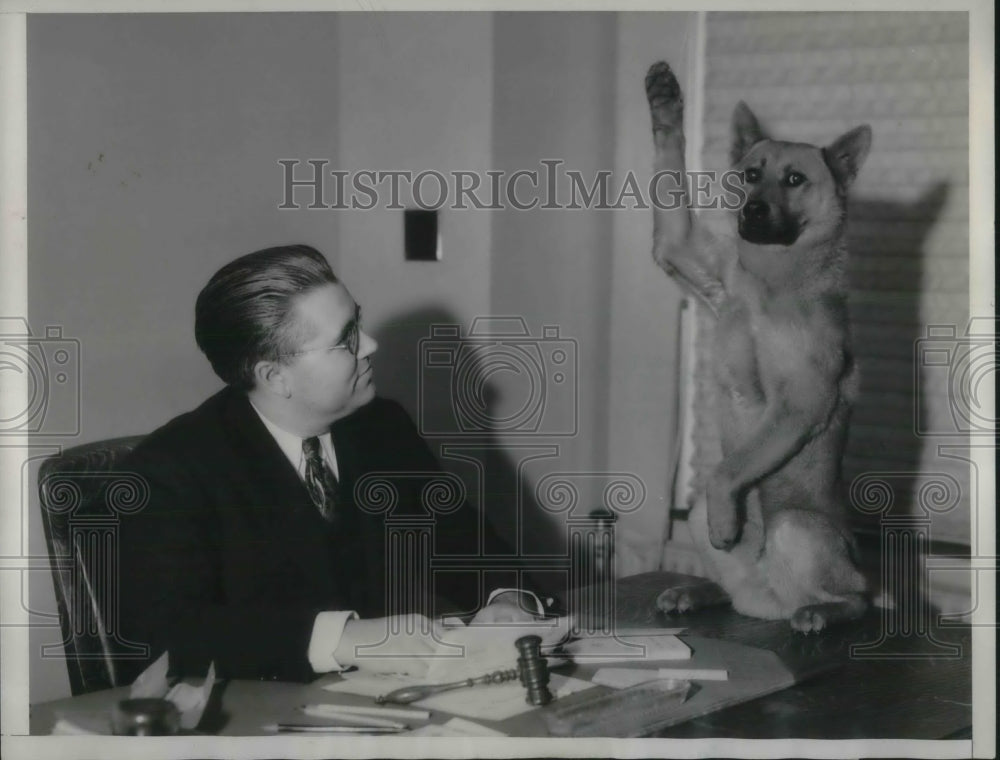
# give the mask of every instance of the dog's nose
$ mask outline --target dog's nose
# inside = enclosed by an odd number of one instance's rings
[[[760,201],[748,201],[744,206],[742,212],[745,219],[749,221],[763,221],[767,219],[768,215],[768,207],[767,203]]]

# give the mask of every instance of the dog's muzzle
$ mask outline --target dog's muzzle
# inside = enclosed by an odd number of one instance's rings
[[[791,245],[797,239],[799,231],[798,226],[785,219],[774,220],[768,203],[761,201],[751,200],[746,202],[740,211],[738,222],[738,231],[741,238],[751,243],[761,245]]]
[[[749,224],[756,225],[762,225],[767,223],[769,216],[769,209],[766,203],[759,201],[748,201],[744,206],[741,213],[742,219]]]

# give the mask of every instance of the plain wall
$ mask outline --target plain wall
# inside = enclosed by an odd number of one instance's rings
[[[576,354],[577,367],[568,369],[563,384],[555,383],[556,366],[547,367],[539,383],[546,391],[544,415],[535,435],[504,439],[523,441],[527,448],[510,450],[507,462],[512,471],[533,455],[540,457],[524,465],[521,495],[524,511],[519,517],[526,548],[533,553],[551,550],[567,513],[546,512],[533,493],[542,476],[547,472],[602,473],[606,450],[607,350],[611,263],[611,213],[605,209],[545,209],[548,200],[569,202],[569,184],[561,178],[550,186],[542,160],[560,161],[559,177],[564,170],[579,171],[589,186],[598,171],[611,169],[614,135],[615,13],[500,13],[496,15],[495,52],[496,109],[494,117],[494,166],[509,176],[520,170],[540,173],[538,193],[521,183],[521,203],[540,200],[535,208],[523,210],[509,206],[496,212],[492,242],[491,303],[493,314],[522,317],[533,337],[544,339],[543,327],[559,330],[547,342],[553,346],[561,343]],[[497,374],[496,391],[500,407],[507,398],[511,414],[525,394],[525,379],[510,372]],[[598,478],[568,477],[580,499],[577,516],[601,504]],[[556,453],[544,456],[537,447],[554,446]]]
[[[490,168],[493,102],[492,77],[492,13],[395,13],[386,15],[347,13],[340,17],[336,58],[340,97],[337,155],[344,170],[437,172],[470,171],[482,174]],[[421,410],[417,390],[420,339],[427,337],[432,323],[443,321],[465,324],[490,307],[490,211],[439,209],[442,261],[404,261],[403,210],[386,208],[381,204],[370,210],[341,210],[338,222],[339,274],[364,309],[364,322],[382,343],[373,360],[378,392],[399,400],[416,420]],[[428,206],[437,200],[438,183],[432,178],[421,184],[421,198]],[[400,183],[399,206],[415,207],[408,183]],[[389,193],[388,181],[379,188]]]

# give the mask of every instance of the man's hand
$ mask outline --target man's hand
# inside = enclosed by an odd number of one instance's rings
[[[537,617],[519,604],[520,593],[513,591],[507,591],[499,595],[487,605],[477,612],[469,625],[500,623],[509,623],[532,622]]]
[[[532,614],[516,604],[504,602],[495,602],[478,611],[469,625],[483,625],[497,623],[513,623],[530,622],[536,619]]]
[[[338,663],[345,666],[356,666],[362,670],[377,673],[396,673],[419,677],[426,675],[431,660],[429,656],[435,652],[438,646],[433,637],[442,638],[442,628],[422,615],[411,614],[363,620],[355,619],[347,622],[334,656]]]

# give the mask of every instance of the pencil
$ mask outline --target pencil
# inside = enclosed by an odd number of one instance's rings
[[[319,704],[310,704],[303,706],[303,710],[308,710],[316,714],[333,712],[338,713],[347,713],[359,715],[368,715],[376,717],[423,720],[430,719],[431,712],[426,710],[398,708],[321,703]]]
[[[671,678],[681,680],[710,680],[721,681],[728,680],[728,671],[724,669],[671,668],[660,668],[658,671],[659,678]]]
[[[276,727],[278,733],[315,733],[348,734],[370,733],[378,734],[399,733],[407,727],[397,728],[374,726],[345,726],[283,723],[279,723]]]
[[[361,715],[333,709],[315,709],[321,707],[334,707],[332,706],[308,706],[302,707],[302,712],[309,716],[342,721],[351,725],[391,728],[400,730],[406,728],[405,724],[385,719],[365,715]]]

